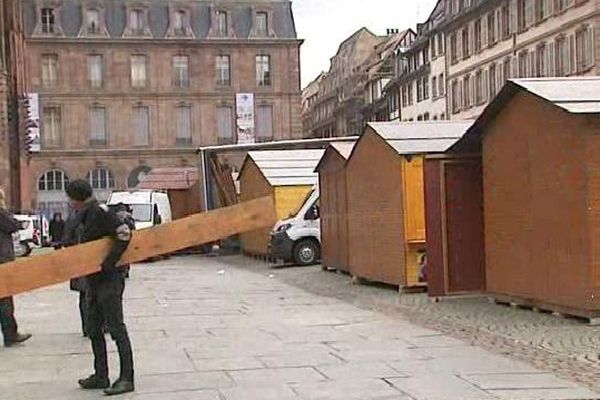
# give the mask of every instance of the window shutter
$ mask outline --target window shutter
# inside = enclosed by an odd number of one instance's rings
[[[527,69],[528,73],[528,77],[534,77],[536,76],[536,72],[535,55],[535,51],[533,50],[529,52],[528,57],[528,67]]]
[[[552,0],[543,0],[545,1],[546,15],[547,16],[552,15],[554,11],[554,1]]]
[[[525,19],[525,23],[526,27],[533,25],[535,18],[535,0],[530,0],[526,1]]]
[[[481,88],[482,96],[482,100],[483,102],[487,102],[489,97],[490,97],[489,88],[489,72],[486,68],[483,72],[482,85],[482,90]]]
[[[484,49],[489,46],[488,45],[488,39],[489,41],[488,34],[488,25],[487,18],[481,18],[481,33],[482,49]]]
[[[575,70],[574,60],[575,42],[575,35],[571,35],[566,38],[565,65],[566,75],[572,74]]]
[[[590,25],[587,29],[587,44],[586,42],[587,48],[584,50],[586,50],[588,63],[587,67],[594,66],[595,64],[595,34],[594,27]]]
[[[512,61],[511,70],[511,78],[523,78],[518,75],[520,75],[519,66],[519,59],[518,55],[514,57],[513,57],[511,61]]]
[[[550,41],[547,45],[547,52],[546,57],[547,55],[546,70],[546,76],[550,77],[554,77],[556,74],[555,69],[556,65],[555,52],[555,43]]]
[[[495,13],[495,21],[494,19],[495,24],[496,40],[499,41],[502,39],[502,23],[501,25],[502,18],[502,14],[500,9],[497,9]]]

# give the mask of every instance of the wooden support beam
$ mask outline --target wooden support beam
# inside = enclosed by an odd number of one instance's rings
[[[229,207],[194,215],[149,229],[135,231],[130,245],[119,263],[128,264],[142,261],[149,258],[208,243],[240,233],[273,226],[276,221],[276,212],[272,197],[265,197]],[[62,249],[47,254],[21,259],[10,263],[0,264],[0,298],[25,292],[63,282],[99,271],[100,265],[112,244],[109,238]]]

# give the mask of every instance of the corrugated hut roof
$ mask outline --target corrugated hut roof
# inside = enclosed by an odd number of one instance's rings
[[[356,142],[334,142],[328,146],[319,162],[315,168],[315,172],[319,171],[328,153],[328,152],[335,151],[343,158],[347,161],[349,159],[352,152],[355,146]]]
[[[257,166],[261,172],[272,186],[280,186],[315,185],[318,180],[318,176],[314,171],[316,166],[324,154],[325,150],[275,150],[271,151],[252,151],[248,153],[240,172],[240,177],[247,163],[250,158]]]

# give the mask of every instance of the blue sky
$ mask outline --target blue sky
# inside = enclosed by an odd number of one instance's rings
[[[385,34],[387,28],[405,29],[410,27],[415,28],[417,22],[423,22],[429,15],[437,1],[433,0],[292,0],[298,36],[305,41],[302,47],[301,61],[302,65],[302,83],[303,87],[318,75],[320,71],[329,69],[329,60],[335,53],[340,43],[364,25],[375,33],[381,35]]]

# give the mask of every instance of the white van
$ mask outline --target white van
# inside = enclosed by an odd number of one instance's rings
[[[21,228],[18,232],[18,237],[19,241],[18,245],[15,249],[16,256],[19,257],[27,256],[31,253],[33,249],[42,247],[42,233],[40,228],[41,220],[39,216],[26,214],[17,214],[13,217],[21,224]]]
[[[149,190],[140,190],[136,191],[123,191],[111,193],[107,202],[108,207],[122,203],[128,205],[132,208],[133,213],[133,217],[136,223],[136,230],[148,228],[163,223],[167,223],[172,221],[172,212],[169,198],[167,193]]]
[[[282,259],[287,262],[293,261],[295,264],[304,266],[315,264],[319,261],[321,253],[321,240],[319,206],[319,191],[317,185],[309,193],[299,209],[290,219],[279,221],[274,227],[271,233],[270,250],[272,256],[276,259]]]

